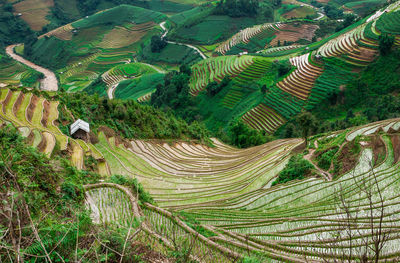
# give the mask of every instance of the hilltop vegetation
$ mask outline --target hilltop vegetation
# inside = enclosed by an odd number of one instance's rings
[[[63,105],[71,112],[75,119],[81,118],[91,123],[94,131],[104,125],[116,131],[118,135],[128,139],[168,139],[191,140],[197,140],[205,143],[209,142],[208,131],[196,121],[190,125],[181,119],[175,117],[171,114],[164,113],[149,106],[141,105],[134,101],[120,100],[117,99],[111,100],[94,95],[90,95],[78,93],[72,94],[65,93],[55,98],[60,100],[61,118],[61,123],[69,124],[73,122],[67,111],[63,111]],[[68,135],[68,128],[64,128],[63,131]]]
[[[28,26],[24,21],[19,18],[14,16],[13,11],[14,11],[12,5],[8,3],[7,4],[5,0],[1,0],[0,3],[0,54],[4,54],[4,50],[6,46],[15,43],[23,42],[25,38],[29,35],[33,34],[32,30]]]

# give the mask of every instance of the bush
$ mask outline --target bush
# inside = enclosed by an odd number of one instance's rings
[[[158,36],[152,36],[151,41],[151,51],[154,53],[160,53],[162,49],[166,47],[167,46],[167,42],[163,39]]]
[[[272,186],[279,184],[285,183],[296,179],[300,180],[305,178],[305,176],[310,175],[313,168],[313,165],[307,160],[305,160],[301,154],[299,154],[291,157],[288,163],[285,168],[281,171],[277,178],[272,184]]]
[[[379,37],[379,48],[380,52],[382,55],[386,55],[390,53],[391,49],[394,44],[395,40],[395,37],[387,34],[381,34]]]
[[[239,120],[235,122],[229,127],[229,131],[230,139],[229,143],[237,147],[242,148],[246,148],[263,144],[267,142],[272,140],[272,137],[267,137],[264,131],[258,131],[249,127],[240,120]]]
[[[336,148],[331,149],[320,155],[316,158],[318,162],[318,166],[325,170],[327,170],[329,169],[333,158],[337,152],[338,151],[338,147],[334,147]]]

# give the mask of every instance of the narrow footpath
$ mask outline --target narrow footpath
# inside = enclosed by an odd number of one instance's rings
[[[58,89],[58,81],[55,74],[51,71],[47,69],[37,65],[33,63],[18,55],[14,52],[14,48],[21,44],[14,44],[16,45],[11,45],[6,48],[6,52],[10,57],[19,62],[43,74],[44,78],[40,80],[40,87],[42,90],[49,91],[57,91]]]
[[[312,161],[312,157],[316,149],[318,149],[318,143],[319,142],[315,141],[314,142],[315,149],[309,149],[309,153],[303,157],[304,159],[308,160],[321,175],[328,181],[332,181],[333,177],[333,175],[328,172],[325,171],[319,167]]]
[[[203,59],[207,59],[207,55],[206,57],[203,52],[202,52],[196,47],[195,46],[183,43],[180,43],[171,41],[167,41],[167,43],[178,45],[181,45],[186,46],[196,51]],[[159,24],[161,28],[162,28],[164,32],[162,36],[161,37],[162,39],[166,37],[169,31],[168,30],[165,26],[166,22],[165,21]]]

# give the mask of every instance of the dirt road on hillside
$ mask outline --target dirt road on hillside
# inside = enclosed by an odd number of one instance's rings
[[[19,45],[11,45],[6,48],[6,52],[10,57],[19,62],[39,72],[43,73],[45,77],[41,80],[40,81],[40,87],[42,90],[49,91],[57,91],[58,89],[58,81],[55,74],[51,71],[42,67],[39,66],[31,62],[16,54],[15,55],[14,48]]]
[[[167,41],[167,43],[178,45],[181,45],[186,46],[196,51],[202,58],[203,59],[207,59],[207,55],[206,57],[203,52],[202,52],[196,47],[195,46],[183,43],[180,43],[171,41]],[[166,22],[163,22],[159,24],[160,26],[164,31],[163,35],[161,37],[162,39],[166,37],[169,31],[168,30],[165,26]]]

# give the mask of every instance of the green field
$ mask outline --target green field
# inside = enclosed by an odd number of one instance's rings
[[[154,92],[156,89],[157,85],[161,84],[164,80],[163,81],[164,74],[156,73],[152,74],[148,74],[136,79],[131,80],[127,80],[120,82],[115,93],[115,98],[126,99],[131,99],[136,100],[141,97],[147,94]]]

